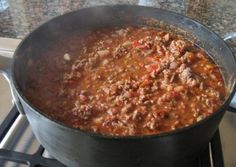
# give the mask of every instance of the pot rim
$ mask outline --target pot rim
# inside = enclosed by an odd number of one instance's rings
[[[94,8],[100,8],[123,7],[130,7],[145,8],[149,8],[169,13],[169,14],[178,16],[183,17],[188,19],[194,23],[200,25],[206,30],[210,32],[214,35],[223,43],[223,47],[227,48],[230,52],[233,58],[236,65],[236,58],[233,54],[232,51],[221,37],[217,34],[208,28],[203,24],[189,17],[175,12],[153,7],[137,5],[102,5],[100,6],[96,6],[92,7],[84,8],[64,14],[65,15],[60,15],[49,20],[35,28],[32,32],[25,36],[16,49],[13,56],[13,62],[11,66],[11,73],[13,85],[15,88],[18,97],[26,103],[28,107],[32,110],[40,117],[58,126],[67,130],[73,131],[76,133],[83,133],[90,136],[95,137],[106,139],[110,139],[125,140],[133,139],[137,140],[142,139],[148,139],[153,138],[170,136],[182,133],[188,130],[190,130],[197,127],[211,119],[221,112],[225,112],[236,90],[236,82],[234,77],[234,79],[231,88],[232,86],[231,91],[228,92],[228,96],[225,100],[223,104],[218,108],[218,110],[213,113],[205,118],[197,122],[186,127],[178,128],[174,130],[169,131],[158,134],[147,135],[133,136],[120,136],[110,135],[89,131],[83,130],[79,128],[74,128],[69,126],[64,123],[54,119],[52,119],[48,116],[42,112],[28,100],[20,89],[16,81],[15,76],[14,69],[15,71],[16,56],[24,42],[27,39],[35,32],[40,30],[41,27],[54,20],[60,19],[61,17],[75,13],[85,10],[90,10]]]

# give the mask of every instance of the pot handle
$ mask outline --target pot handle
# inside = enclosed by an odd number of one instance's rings
[[[236,92],[233,98],[230,103],[230,104],[227,109],[228,111],[236,113]],[[225,41],[233,39],[236,39],[236,32],[233,32],[229,33],[223,36],[225,37],[223,37],[224,41]]]
[[[21,114],[24,114],[24,111],[21,103],[20,102],[20,101],[16,93],[16,91],[13,85],[12,81],[11,72],[11,67],[10,69],[12,61],[12,59],[11,58],[0,55],[0,74],[2,74],[7,81],[10,87],[12,97],[13,101],[16,106],[18,110]]]

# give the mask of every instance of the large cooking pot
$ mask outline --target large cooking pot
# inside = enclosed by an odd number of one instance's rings
[[[223,40],[217,35],[198,22],[184,16],[171,12],[155,8],[139,6],[118,5],[116,6],[102,6],[83,9],[57,17],[37,28],[22,41],[15,52],[11,68],[7,70],[1,69],[10,82],[14,100],[18,108],[27,118],[31,126],[36,137],[51,155],[67,166],[92,167],[163,167],[184,166],[205,148],[216,131],[221,120],[234,94],[236,78],[236,61],[231,51]],[[30,57],[37,56],[48,46],[75,31],[82,30],[104,26],[123,25],[154,25],[155,22],[164,23],[182,30],[193,36],[197,44],[209,53],[221,69],[229,93],[223,105],[214,114],[203,120],[188,127],[161,134],[148,136],[124,137],[106,136],[68,127],[62,123],[52,120],[45,115],[36,107],[30,103],[30,99],[27,99],[22,92],[22,89],[25,85],[25,68],[27,61]]]

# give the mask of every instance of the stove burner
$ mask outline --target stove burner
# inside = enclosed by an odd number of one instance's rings
[[[20,163],[27,164],[31,167],[66,167],[55,159],[51,159],[43,157],[42,155],[44,151],[44,149],[41,145],[36,152],[37,153],[31,154],[33,155],[17,152],[13,151],[4,149],[0,149],[0,159],[4,159],[4,160],[16,162]],[[2,163],[4,163],[3,161]]]
[[[38,150],[33,154],[29,154],[22,152],[18,152],[13,150],[9,150],[6,148],[1,148],[0,151],[0,166],[4,166],[7,161],[15,162],[19,164],[25,164],[31,167],[66,167],[58,161],[52,158],[48,158],[43,156],[44,151],[46,150],[41,146],[39,146]],[[224,164],[222,151],[220,137],[219,130],[218,130],[202,154],[194,161],[190,164],[189,163],[188,167],[224,167]],[[13,107],[13,108],[5,119],[0,126],[0,142],[2,142],[4,138],[13,124],[19,116],[19,112],[17,111],[16,107]],[[18,128],[16,133],[22,134],[25,129],[26,128]],[[26,126],[29,126],[27,122]]]

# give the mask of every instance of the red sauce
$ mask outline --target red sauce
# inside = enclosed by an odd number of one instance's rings
[[[203,119],[216,111],[223,102],[226,94],[226,89],[219,69],[210,58],[205,51],[197,47],[191,42],[177,35],[158,29],[147,27],[136,27],[131,26],[125,27],[104,28],[88,32],[82,35],[76,34],[56,43],[48,48],[39,58],[29,60],[27,78],[27,87],[24,91],[31,102],[44,113],[53,119],[63,122],[68,126],[109,135],[116,135],[125,136],[157,134],[188,126]]]

